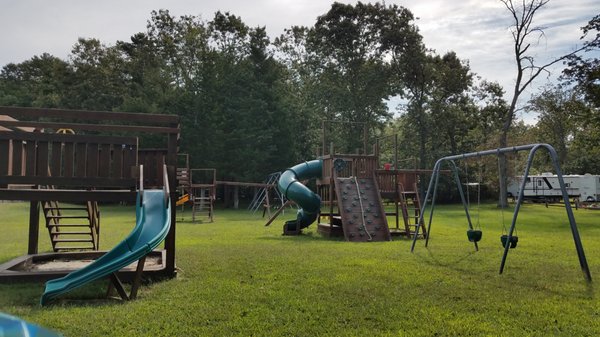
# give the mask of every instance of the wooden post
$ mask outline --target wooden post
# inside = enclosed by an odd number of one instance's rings
[[[367,152],[367,125],[365,122],[363,125],[363,152],[366,156]]]
[[[234,186],[233,199],[233,207],[234,209],[238,209],[239,207],[239,186],[235,185],[237,186]]]
[[[168,135],[167,154],[166,160],[169,184],[171,191],[170,195],[171,209],[171,226],[165,240],[164,247],[166,251],[165,272],[171,276],[175,276],[177,272],[175,260],[176,250],[176,213],[177,207],[175,207],[177,200],[177,193],[174,193],[177,183],[177,149],[179,137],[179,132],[177,133],[172,133]],[[180,128],[179,123],[173,123],[169,127]]]
[[[265,188],[266,198],[266,210],[269,218],[271,218],[271,212],[270,208],[271,208],[269,195],[270,193],[270,188],[268,187]]]
[[[323,155],[325,155],[326,144],[325,133],[325,122],[323,119],[321,124],[322,128],[322,145]]]
[[[398,168],[398,134],[395,134],[394,137],[394,169],[397,170]]]
[[[39,201],[30,201],[30,214],[29,231],[28,254],[37,254],[38,252],[39,223],[40,203]]]

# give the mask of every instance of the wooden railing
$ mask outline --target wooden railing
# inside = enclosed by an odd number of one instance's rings
[[[16,132],[6,131],[0,133],[0,186],[11,184],[49,185],[89,187],[114,187],[135,186],[135,182],[133,169],[137,163],[137,153],[138,141],[136,137],[120,137],[62,134],[51,134],[32,132]]]

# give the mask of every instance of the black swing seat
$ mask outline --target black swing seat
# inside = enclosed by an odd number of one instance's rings
[[[503,247],[504,247],[508,244],[506,243],[510,243],[510,247],[511,249],[516,247],[518,242],[518,236],[514,236],[514,235],[510,237],[507,235],[502,235],[500,239]]]
[[[478,242],[481,240],[482,236],[482,231],[478,229],[471,229],[467,230],[467,236],[469,241],[472,242]]]

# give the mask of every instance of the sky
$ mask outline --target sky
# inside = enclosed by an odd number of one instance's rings
[[[96,38],[110,46],[118,40],[127,40],[135,33],[144,31],[152,10],[167,9],[174,15],[197,15],[209,21],[217,10],[227,11],[240,17],[250,27],[265,26],[271,38],[278,36],[287,28],[296,25],[313,26],[317,17],[328,11],[333,1],[319,0],[162,0],[105,0],[101,1],[67,0],[0,0],[0,67],[12,62],[18,63],[45,52],[64,59],[68,57],[72,47],[79,37]],[[460,58],[469,62],[472,71],[486,80],[499,82],[509,93],[514,85],[515,68],[512,39],[509,29],[512,23],[510,13],[499,0],[386,0],[385,4],[396,4],[407,8],[413,12],[426,46],[433,49],[440,55],[453,50]],[[569,52],[580,45],[581,28],[594,16],[600,13],[600,0],[551,0],[537,14],[534,24],[544,28],[545,35],[532,50],[538,61],[545,62]],[[549,79],[544,76],[534,83],[527,97],[558,76],[562,68],[560,64],[551,69],[552,73]],[[337,0],[355,5],[356,1]]]

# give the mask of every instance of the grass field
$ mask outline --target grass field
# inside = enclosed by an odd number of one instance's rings
[[[464,213],[459,205],[436,207],[429,249],[420,240],[414,253],[410,253],[410,241],[401,239],[390,242],[359,244],[320,237],[313,224],[301,237],[281,237],[281,219],[293,217],[289,211],[270,227],[263,227],[264,219],[245,211],[217,210],[215,222],[194,224],[188,221],[177,222],[177,252],[178,278],[142,286],[137,301],[125,303],[108,300],[88,300],[104,296],[106,281],[93,284],[63,297],[57,304],[43,308],[37,305],[44,288],[42,283],[0,285],[0,310],[60,332],[67,336],[432,336],[516,336],[531,335],[600,336],[600,305],[598,285],[600,281],[600,211],[578,210],[575,214],[594,281],[588,284],[581,273],[564,208],[525,204],[518,222],[519,247],[510,251],[504,275],[498,275],[502,249],[499,238],[502,233],[501,212],[492,204],[482,206],[480,223],[484,233],[478,253],[466,239]],[[0,238],[0,263],[26,253],[28,208],[26,203],[0,204],[2,231]],[[101,248],[109,248],[121,240],[133,227],[134,207],[102,206],[102,226]],[[40,231],[40,251],[50,249],[47,233]],[[510,221],[510,212],[504,212],[506,223]]]

